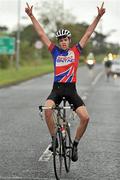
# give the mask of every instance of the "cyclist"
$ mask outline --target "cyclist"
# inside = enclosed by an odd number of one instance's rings
[[[102,3],[101,8],[97,7],[98,11],[98,13],[91,25],[90,25],[81,39],[78,43],[71,48],[69,48],[69,47],[71,40],[71,33],[70,31],[65,29],[61,29],[56,32],[56,38],[58,39],[59,47],[54,44],[53,44],[44,31],[44,30],[33,14],[32,12],[33,6],[29,6],[28,2],[27,4],[27,8],[26,6],[25,11],[30,18],[32,22],[35,29],[43,43],[47,46],[52,55],[54,64],[54,81],[52,90],[45,103],[45,106],[53,106],[56,104],[60,104],[61,100],[62,102],[62,98],[64,95],[70,104],[72,103],[74,107],[74,109],[78,116],[80,120],[80,122],[76,130],[75,138],[73,142],[72,155],[72,160],[77,162],[78,158],[78,151],[77,147],[79,142],[85,131],[89,121],[89,116],[85,105],[83,101],[77,93],[76,86],[76,73],[80,56],[82,50],[85,46],[90,37],[97,25],[100,19],[103,15],[105,12],[105,8],[103,8],[104,3]],[[52,138],[53,139],[55,133],[55,129],[54,122],[52,116],[52,110],[46,110],[45,113],[46,122]],[[51,150],[52,152],[53,148],[53,144],[51,143],[50,151]],[[57,142],[55,146],[58,146]]]
[[[105,71],[107,79],[108,81],[111,74],[111,71],[112,61],[108,59],[109,60],[105,61],[104,65],[105,67]]]

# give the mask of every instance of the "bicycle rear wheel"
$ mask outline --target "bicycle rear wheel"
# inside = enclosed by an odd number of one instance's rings
[[[67,125],[66,130],[66,136],[64,140],[63,153],[64,151],[63,155],[64,153],[64,160],[66,172],[69,172],[70,170],[71,161],[72,151],[72,142],[71,138],[70,129],[69,125]]]
[[[57,180],[60,180],[62,171],[62,168],[63,156],[62,141],[62,134],[60,130],[58,129],[54,137],[53,144],[53,162],[54,168],[55,176]],[[56,138],[58,142],[58,148],[56,148]]]

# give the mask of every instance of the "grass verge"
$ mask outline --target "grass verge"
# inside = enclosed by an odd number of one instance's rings
[[[50,64],[43,64],[35,66],[25,66],[21,67],[17,70],[14,68],[12,68],[5,70],[0,69],[0,87],[8,86],[10,85],[19,83],[23,81],[28,80],[35,77],[48,73],[52,72],[53,70],[53,64],[51,63],[52,64],[48,63]]]

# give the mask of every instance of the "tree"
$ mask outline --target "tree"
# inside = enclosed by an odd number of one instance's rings
[[[28,26],[24,28],[21,32],[21,41],[24,41],[25,40],[26,42],[27,40],[30,46],[34,44],[37,39],[38,41],[38,35],[34,29],[33,25],[28,25]]]
[[[72,34],[72,45],[79,42],[79,41],[84,34],[89,25],[85,23],[76,23],[75,20],[74,16],[68,11],[70,10],[65,10],[62,3],[59,1],[54,0],[50,1],[46,0],[44,0],[40,3],[38,5],[37,3],[35,8],[37,12],[39,21],[42,25],[49,38],[53,41],[55,41],[55,32],[60,28],[65,28],[70,30]],[[28,25],[28,26],[21,29],[21,54],[25,54],[25,48],[27,53],[27,55],[31,58],[35,59],[34,55],[37,50],[35,49],[34,45],[37,40],[39,40],[38,34],[34,31],[33,25]],[[105,35],[101,33],[95,32],[90,39],[83,51],[82,55],[85,56],[91,51],[96,55],[97,54],[105,53],[113,47],[111,44],[107,43],[106,42],[107,35]],[[44,45],[43,47],[40,51],[41,57],[44,58],[48,58],[50,55],[46,47]],[[34,56],[31,56],[31,52],[32,54]],[[29,52],[30,49],[30,54]]]
[[[38,13],[39,18],[38,18],[40,22],[43,26],[43,27],[48,35],[50,36],[48,37],[54,37],[55,30],[56,31],[58,30],[56,29],[62,28],[64,24],[70,23],[74,22],[74,17],[70,12],[69,14],[69,10],[65,11],[64,10],[63,4],[58,1],[54,0],[50,1],[44,0],[44,2],[43,0],[39,6],[37,3],[37,9],[36,9]]]
[[[0,31],[7,31],[9,29],[5,26],[0,26]]]
[[[4,26],[0,26],[0,36],[7,36],[8,34],[8,33],[7,30],[8,32],[8,27]]]
[[[94,37],[92,37],[92,43],[93,51],[96,55],[97,54],[103,53],[102,54],[106,53],[106,41],[105,41],[107,37],[108,36],[101,33],[99,33],[95,31],[94,33]]]

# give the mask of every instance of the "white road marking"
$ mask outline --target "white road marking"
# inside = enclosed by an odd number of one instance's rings
[[[52,156],[52,152],[50,150],[49,152],[50,143],[44,152],[43,151],[42,157],[41,155],[38,161],[45,161],[45,162],[49,161],[50,157]]]
[[[32,178],[26,177],[12,177],[14,176],[10,177],[6,177],[0,176],[0,180],[55,180],[57,179],[50,177],[52,178],[47,178],[39,177],[41,178],[38,177],[34,178],[33,176]],[[74,180],[70,178],[68,179],[64,178],[66,179],[62,179],[65,180]]]
[[[19,179],[20,180],[24,178],[22,177],[12,177],[14,176],[10,177],[4,177],[0,176],[0,179],[3,180],[18,180]]]
[[[33,178],[25,177],[13,177],[15,176],[10,177],[6,177],[0,176],[0,180],[49,180],[48,178],[38,178],[40,177],[36,178],[38,177],[35,178],[31,177]],[[55,178],[51,178],[50,180],[56,180],[55,179]]]
[[[92,85],[95,85],[100,78],[103,74],[103,71],[99,73],[95,78],[92,83]]]
[[[85,96],[84,94],[82,97],[83,100],[86,100],[87,98],[86,94]]]

